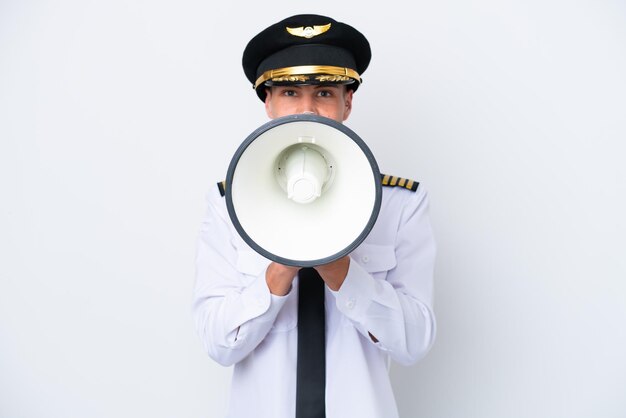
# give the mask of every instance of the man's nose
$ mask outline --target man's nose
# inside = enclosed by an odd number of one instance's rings
[[[304,114],[317,114],[317,110],[315,108],[313,100],[310,99],[312,98],[306,97],[302,99],[301,113]]]

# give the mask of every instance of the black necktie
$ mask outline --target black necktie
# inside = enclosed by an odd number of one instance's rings
[[[325,329],[324,282],[314,268],[304,268],[299,271],[298,324],[297,380],[296,393],[296,418],[325,418]]]

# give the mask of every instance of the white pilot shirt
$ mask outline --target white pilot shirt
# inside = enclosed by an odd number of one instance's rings
[[[326,318],[326,418],[393,418],[398,416],[388,372],[390,359],[405,365],[413,364],[428,352],[435,338],[435,319],[432,307],[435,244],[429,218],[427,193],[420,184],[416,192],[400,187],[383,187],[382,204],[378,219],[365,241],[352,252],[348,275],[338,292],[325,288]],[[271,295],[265,280],[265,271],[270,261],[253,251],[239,236],[229,218],[224,199],[215,186],[208,195],[208,210],[203,220],[198,243],[196,283],[193,298],[193,313],[198,334],[209,356],[224,366],[234,365],[227,418],[293,418],[295,414],[297,340],[297,276],[287,296]],[[379,342],[370,339],[370,332]]]

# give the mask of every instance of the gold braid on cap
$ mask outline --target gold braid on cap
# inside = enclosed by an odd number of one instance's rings
[[[358,73],[350,68],[330,66],[310,65],[308,66],[298,66],[281,68],[267,71],[262,74],[256,81],[253,87],[255,89],[262,84],[269,80],[276,82],[305,82],[310,80],[311,76],[315,76],[313,79],[319,82],[343,82],[353,80],[361,83],[361,79]]]

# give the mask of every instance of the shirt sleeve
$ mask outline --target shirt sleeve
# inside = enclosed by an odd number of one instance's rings
[[[434,313],[432,308],[434,267],[436,248],[428,213],[428,197],[423,189],[414,193],[404,192],[411,195],[403,203],[395,237],[394,248],[396,263],[383,277],[371,274],[352,255],[347,276],[339,291],[333,293],[336,298],[337,307],[370,342],[389,354],[394,360],[402,364],[412,364],[424,356],[430,349],[435,339],[436,325]]]
[[[210,195],[208,209],[203,219],[197,246],[196,271],[196,281],[193,296],[192,311],[195,321],[196,330],[209,356],[222,365],[231,365],[245,358],[267,335],[287,297],[271,294],[265,280],[266,265],[262,266],[256,275],[240,272],[237,267],[238,253],[232,241],[232,230],[218,193],[215,189]]]

